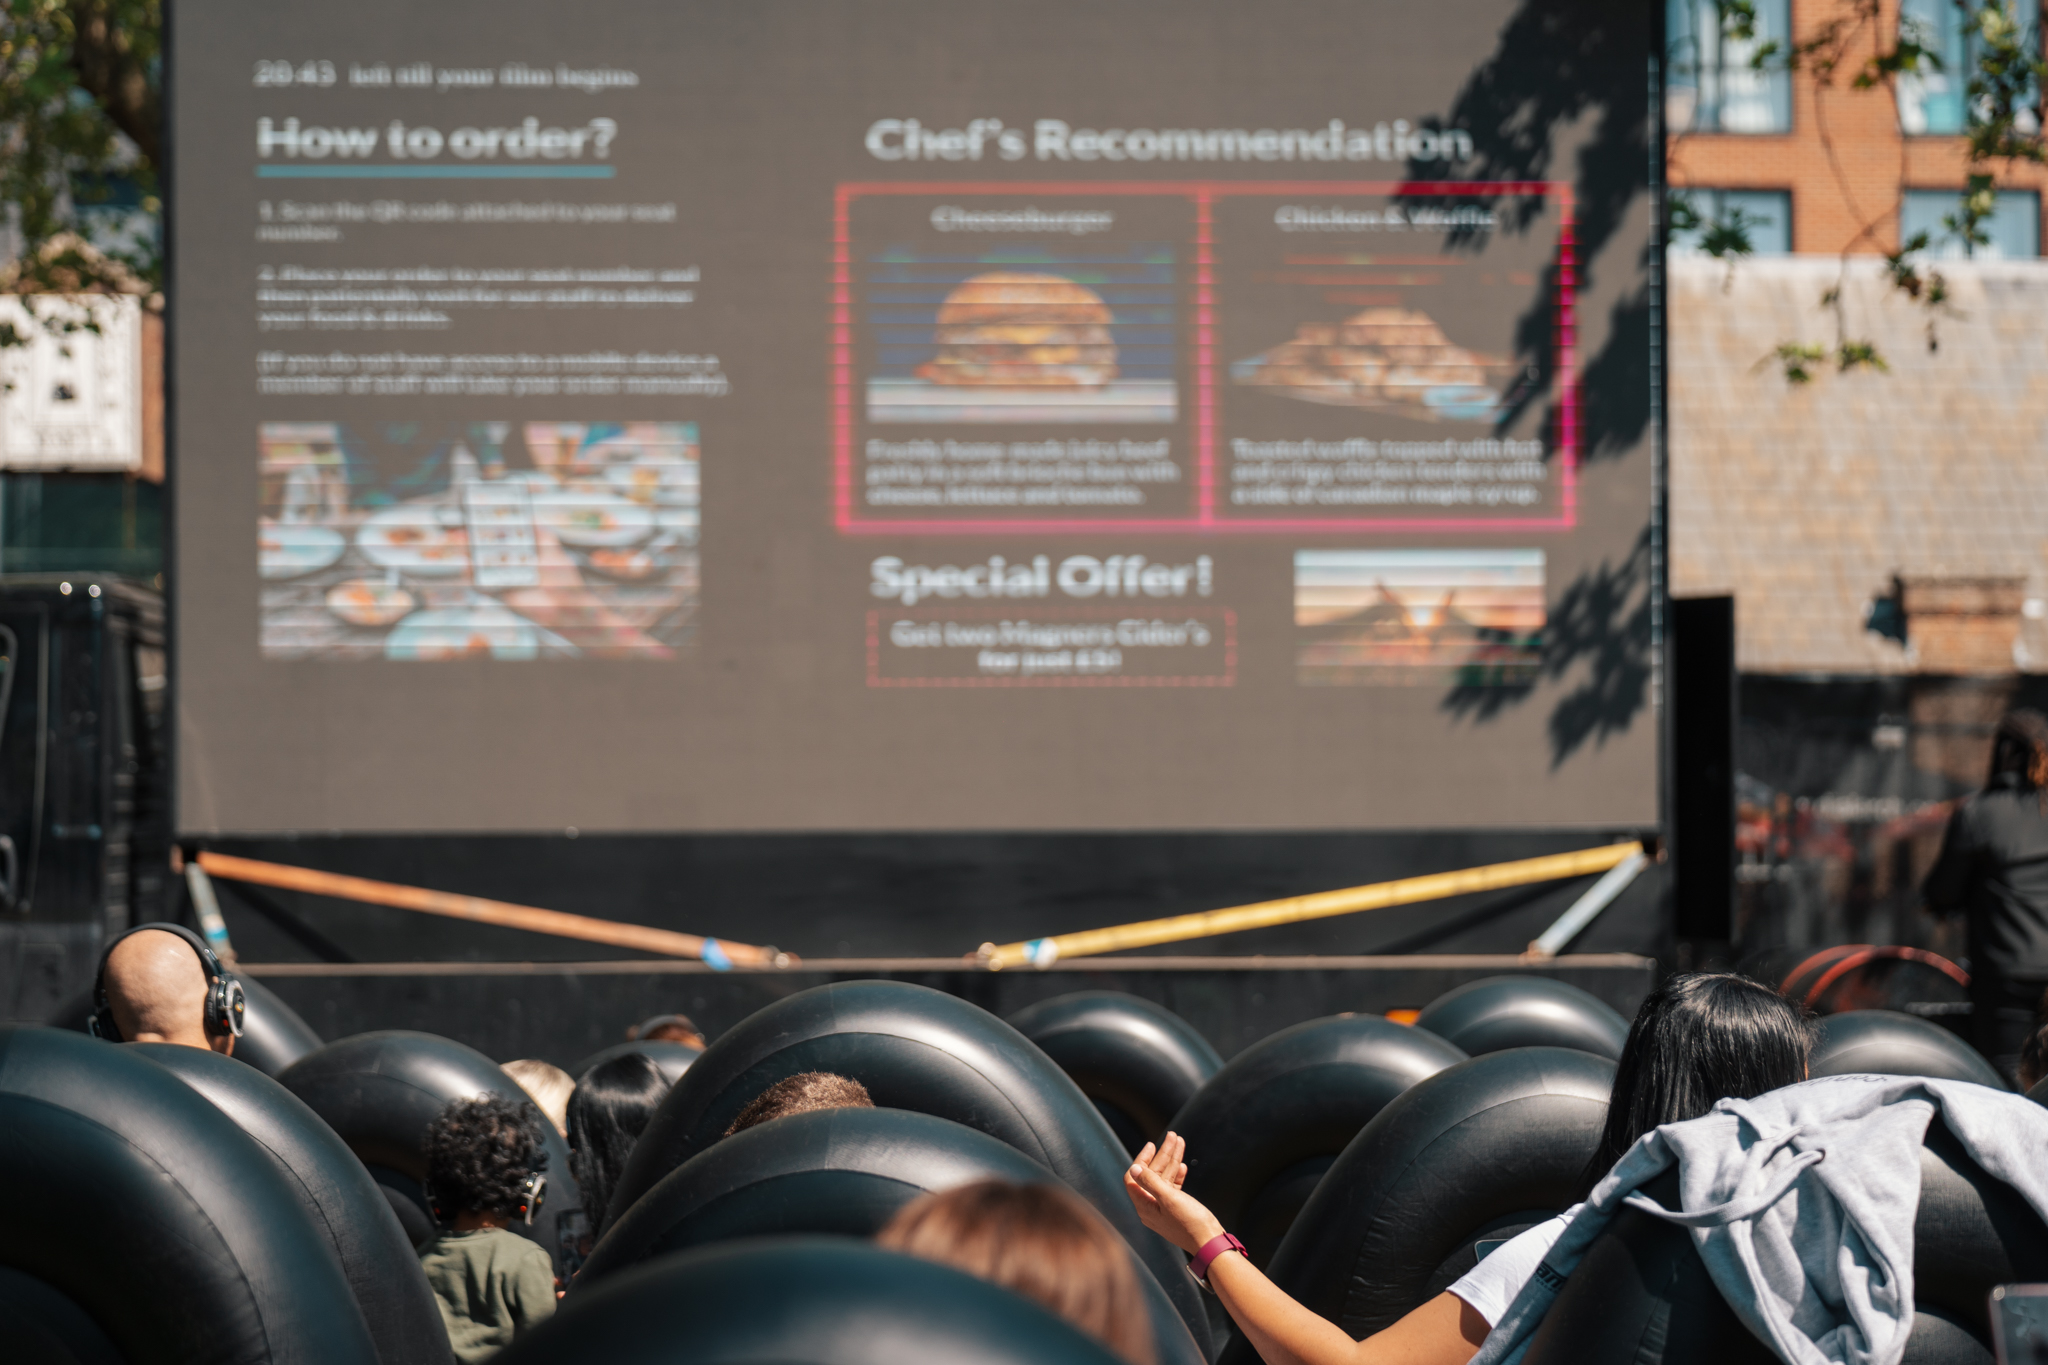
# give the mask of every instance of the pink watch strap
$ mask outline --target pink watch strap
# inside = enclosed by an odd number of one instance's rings
[[[1209,1240],[1199,1249],[1190,1265],[1190,1271],[1198,1281],[1206,1284],[1210,1267],[1217,1258],[1227,1252],[1234,1251],[1241,1255],[1248,1255],[1243,1243],[1232,1234],[1224,1232]]]

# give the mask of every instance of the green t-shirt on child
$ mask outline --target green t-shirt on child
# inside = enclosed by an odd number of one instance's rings
[[[478,1365],[552,1315],[557,1305],[551,1257],[534,1242],[503,1228],[485,1228],[469,1232],[443,1232],[420,1251],[422,1266],[438,1300],[456,1360],[463,1365]]]

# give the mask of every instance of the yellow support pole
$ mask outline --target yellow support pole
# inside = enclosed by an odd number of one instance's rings
[[[1640,843],[1633,840],[1606,846],[1216,910],[1104,928],[1003,945],[983,944],[976,957],[989,970],[1028,965],[1047,968],[1063,958],[1088,956],[1317,919],[1604,872],[1641,850]]]

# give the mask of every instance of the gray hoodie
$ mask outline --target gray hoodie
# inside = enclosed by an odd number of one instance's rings
[[[1724,1099],[1702,1118],[1661,1127],[1639,1139],[1595,1189],[1490,1333],[1471,1365],[1518,1362],[1565,1281],[1589,1247],[1624,1204],[1688,1228],[1718,1290],[1744,1324],[1790,1365],[1899,1365],[1913,1321],[1913,1232],[1920,1192],[1919,1148],[1936,1110],[1963,1148],[1987,1173],[2008,1183],[2048,1222],[2048,1109],[2013,1094],[1970,1083],[1907,1077],[1850,1075],[1812,1080],[1748,1100]],[[1638,1189],[1675,1164],[1678,1168],[1681,1211],[1669,1211]]]

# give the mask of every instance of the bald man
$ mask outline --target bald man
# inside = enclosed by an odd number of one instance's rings
[[[163,930],[145,929],[127,935],[116,944],[107,960],[104,981],[107,1000],[122,1040],[190,1046],[232,1055],[235,1039],[232,1033],[209,1030],[205,1008],[212,981],[192,944]]]

